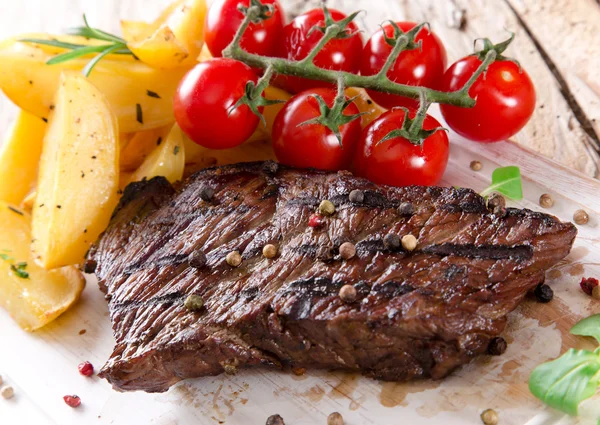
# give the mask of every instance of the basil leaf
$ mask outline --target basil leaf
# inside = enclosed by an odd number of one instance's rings
[[[573,335],[585,336],[594,337],[600,344],[600,314],[596,314],[585,319],[576,324],[570,331]]]
[[[487,196],[493,192],[498,192],[511,199],[515,200],[519,200],[523,199],[522,181],[519,167],[513,166],[504,167],[495,169],[492,174],[492,185],[479,194],[482,196]]]
[[[579,350],[571,349],[559,358],[555,360],[536,367],[529,378],[529,388],[532,394],[549,406],[573,416],[578,415],[578,407],[581,402],[595,395],[600,383],[600,350],[593,352],[586,350]]]

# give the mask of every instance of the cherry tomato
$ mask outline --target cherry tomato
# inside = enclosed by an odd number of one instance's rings
[[[323,27],[325,23],[325,17],[322,9],[313,9],[297,17],[284,28],[283,52],[279,55],[290,60],[298,61],[305,58],[323,37],[324,33],[314,27]],[[362,39],[357,26],[352,21],[347,28],[348,33],[355,34],[347,38],[330,40],[316,56],[314,61],[315,65],[321,68],[354,73],[358,73],[360,66],[360,58],[362,51]],[[311,88],[322,87],[334,87],[334,84],[291,76],[279,76],[276,83],[294,94]],[[329,9],[333,20],[337,22],[346,18],[345,14],[334,9]]]
[[[390,69],[387,75],[390,80],[398,83],[416,86],[423,86],[434,89],[438,87],[445,70],[447,62],[446,51],[440,39],[434,33],[422,28],[414,41],[422,43],[422,47],[402,52],[395,63]],[[391,38],[394,34],[393,25],[386,25],[383,30],[376,32],[367,43],[362,53],[361,74],[366,76],[378,74],[392,51],[393,47],[386,42],[384,34]],[[368,90],[369,95],[378,104],[389,109],[396,106],[404,106],[417,109],[418,101],[408,98],[375,91]],[[396,22],[403,32],[408,32],[418,24],[411,22]]]
[[[213,57],[221,57],[223,49],[231,43],[244,18],[243,14],[238,10],[239,6],[248,7],[251,0],[215,0],[207,13],[205,23],[205,41]],[[241,41],[241,47],[246,51],[264,56],[276,56],[282,38],[284,21],[283,10],[277,0],[261,0],[263,4],[272,4],[276,7],[273,16],[258,24],[250,24]]]
[[[277,158],[281,163],[300,168],[314,168],[328,170],[335,170],[348,169],[352,158],[354,149],[360,137],[361,131],[361,122],[359,118],[341,126],[342,146],[334,133],[328,128],[320,124],[313,124],[301,125],[305,122],[320,116],[320,110],[318,102],[313,96],[318,95],[324,99],[328,106],[332,107],[337,93],[334,89],[319,88],[300,93],[289,100],[277,116],[274,123],[272,135],[273,147]],[[353,115],[359,113],[358,109],[354,104],[350,104],[344,111],[344,115]]]
[[[425,186],[438,184],[446,168],[449,156],[449,144],[446,132],[441,130],[436,132],[424,140],[422,145],[416,145],[401,136],[381,142],[390,132],[401,128],[405,113],[404,109],[395,109],[387,112],[374,121],[364,130],[360,141],[356,149],[355,160],[355,171],[357,175],[364,177],[378,184],[384,184],[394,186],[421,185]],[[426,116],[422,127],[426,130],[431,130],[441,126],[434,117]],[[415,111],[411,109],[409,117],[414,118]]]
[[[195,143],[211,149],[225,149],[237,146],[247,140],[256,129],[260,119],[245,105],[238,106],[233,111],[229,111],[244,94],[246,83],[251,80],[257,83],[257,76],[250,67],[239,61],[223,58],[216,58],[197,65],[185,75],[180,84],[174,98],[174,112],[177,123],[181,128]]]
[[[491,64],[487,70],[485,78],[479,77],[469,91],[470,96],[477,99],[476,105],[472,108],[463,108],[447,105],[441,105],[441,111],[448,125],[455,131],[466,138],[483,143],[497,142],[510,138],[525,126],[534,112],[536,97],[534,86],[526,71],[513,62],[506,60],[500,60]],[[458,61],[447,70],[443,78],[442,85],[442,91],[454,91],[462,88],[467,81],[481,64],[481,60],[476,56],[468,56]]]

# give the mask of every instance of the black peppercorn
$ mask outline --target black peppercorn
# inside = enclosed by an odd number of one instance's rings
[[[215,192],[213,188],[208,186],[202,186],[200,189],[199,193],[199,197],[204,201],[208,202],[208,201],[212,200],[213,197]]]
[[[269,417],[266,422],[266,425],[285,425],[285,423],[283,419],[280,415],[276,414]]]
[[[203,268],[207,263],[207,258],[204,252],[199,250],[198,251],[194,251],[188,258],[188,262],[191,267],[198,269]]]
[[[546,303],[550,302],[553,298],[554,294],[553,290],[548,285],[544,284],[540,284],[534,289],[534,294],[537,300],[542,303]]]
[[[410,216],[414,214],[414,207],[412,203],[408,202],[404,202],[399,205],[398,209],[398,213],[403,216]]]
[[[384,237],[383,241],[385,248],[391,251],[395,251],[399,249],[401,245],[401,240],[398,235],[390,233]]]
[[[364,192],[360,190],[356,189],[350,192],[349,196],[349,200],[354,203],[362,203],[364,200]]]
[[[488,353],[491,355],[501,355],[506,351],[507,347],[507,343],[505,339],[501,337],[496,337],[491,340],[488,347]]]

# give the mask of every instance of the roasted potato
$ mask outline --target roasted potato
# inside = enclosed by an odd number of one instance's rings
[[[150,179],[157,176],[162,176],[167,178],[171,183],[182,179],[185,166],[185,150],[182,130],[176,125],[174,125],[166,138],[157,146],[154,149],[137,170],[129,177],[129,182],[140,181],[144,179]]]
[[[0,148],[0,201],[15,204],[21,203],[36,183],[38,165],[42,149],[42,144],[47,125],[41,119],[21,110]]]
[[[87,250],[105,228],[118,201],[119,167],[119,157],[118,132],[116,120],[107,99],[89,80],[79,73],[66,73],[61,76],[58,91],[54,101],[55,107],[51,115],[41,157],[36,201],[34,205],[32,227],[33,239],[32,248],[37,262],[47,269],[81,263]]]
[[[0,273],[2,277],[0,281],[0,304],[23,329],[30,331],[40,328],[57,317],[77,301],[85,285],[85,281],[81,273],[72,266],[47,271],[35,264],[29,248],[31,239],[30,222],[30,215],[4,202],[0,202]]]
[[[167,7],[158,19],[152,23],[147,23],[136,21],[121,21],[122,31],[130,49],[136,56],[149,65],[161,69],[167,69],[179,67],[192,67],[196,62],[204,43],[203,36],[203,26],[207,8],[205,0],[179,0]]]
[[[358,107],[359,111],[365,113],[361,118],[361,126],[364,128],[381,115],[388,110],[380,106],[371,100],[365,89],[359,88],[348,88],[346,91],[346,95],[351,98],[355,97],[354,104]]]
[[[121,171],[134,171],[141,166],[144,161],[166,138],[172,126],[170,126],[153,129],[135,133],[125,144],[121,143],[120,165]]]
[[[180,68],[164,71],[158,70],[130,57],[126,59],[121,55],[110,55],[99,62],[89,77],[90,80],[108,100],[117,117],[120,131],[124,133],[131,133],[164,126],[174,122],[173,105],[173,97],[179,82],[188,69]],[[49,66],[45,63],[56,54],[49,51],[50,47],[10,40],[0,43],[0,88],[18,106],[36,116],[47,119],[54,104],[54,96],[59,86],[60,76],[63,71],[81,71],[89,61],[89,58],[79,58]]]

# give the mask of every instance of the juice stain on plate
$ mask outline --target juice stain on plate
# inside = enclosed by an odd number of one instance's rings
[[[380,395],[380,403],[384,406],[390,408],[400,406],[407,407],[408,403],[405,398],[410,394],[420,393],[429,390],[437,388],[441,385],[440,381],[427,380],[425,381],[420,381],[412,383],[407,383],[387,382],[381,383],[382,387]]]

